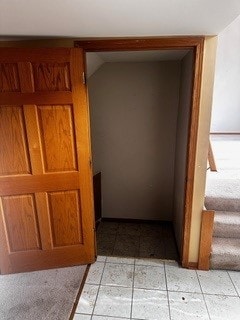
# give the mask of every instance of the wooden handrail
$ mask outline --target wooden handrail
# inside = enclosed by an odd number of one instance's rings
[[[217,172],[217,169],[215,159],[213,152],[212,145],[211,146],[211,141],[209,140],[208,158],[209,166],[211,171],[213,171]]]

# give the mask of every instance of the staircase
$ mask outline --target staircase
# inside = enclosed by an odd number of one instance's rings
[[[212,250],[210,258],[210,269],[240,270],[240,212],[236,212],[216,211],[214,217],[214,225],[212,246]]]
[[[238,190],[240,187],[240,180],[235,180],[209,179],[207,186],[207,195],[205,199],[205,205],[208,210],[215,210],[213,232],[213,236],[210,259],[210,269],[240,270],[240,191],[238,194]]]
[[[214,218],[213,235],[210,259],[210,269],[240,270],[240,147],[240,137],[238,136],[229,141],[225,139],[224,141],[216,140],[214,146],[218,172],[208,172],[207,179],[207,183],[205,203],[205,207],[209,210],[214,210],[215,212]]]

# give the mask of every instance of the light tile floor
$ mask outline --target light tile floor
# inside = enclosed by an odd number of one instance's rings
[[[74,320],[128,320],[132,319],[141,320],[193,320],[197,319],[206,320],[240,320],[240,272],[233,272],[213,270],[208,272],[182,269],[175,261],[165,261],[158,259],[142,259],[115,257],[98,256],[97,262],[91,266],[75,313]]]

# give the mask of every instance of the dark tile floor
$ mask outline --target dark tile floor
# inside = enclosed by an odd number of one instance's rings
[[[134,257],[147,258],[158,258],[163,259],[178,260],[178,254],[174,237],[173,227],[171,223],[135,223],[111,222],[103,221],[98,225],[97,232],[97,255],[114,256]]]

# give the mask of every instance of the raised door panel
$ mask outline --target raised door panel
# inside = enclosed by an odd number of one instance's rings
[[[40,133],[42,142],[42,150],[44,161],[45,172],[52,172],[73,171],[77,171],[76,146],[75,136],[73,128],[74,127],[72,111],[72,106],[66,105],[56,105],[54,106],[38,106],[38,120],[40,129]]]
[[[78,245],[83,243],[82,234],[82,228],[81,209],[79,191],[77,190],[71,190],[73,191],[52,192],[48,193],[48,197],[50,214],[53,245],[55,247],[67,246],[74,245]]]
[[[3,217],[8,239],[9,250],[11,253],[19,251],[39,250],[41,249],[41,245],[38,222],[35,203],[34,195],[28,194],[30,195],[12,196],[2,197],[2,205]]]
[[[70,67],[69,63],[32,63],[34,80],[35,90],[37,91],[70,91],[71,89],[70,72]]]
[[[0,63],[0,92],[19,92],[20,90],[20,82],[19,78],[18,67],[17,63]]]
[[[12,175],[31,174],[31,168],[29,158],[28,148],[28,144],[26,136],[26,130],[23,109],[21,106],[0,106],[0,153],[1,157],[0,166],[0,175]]]

